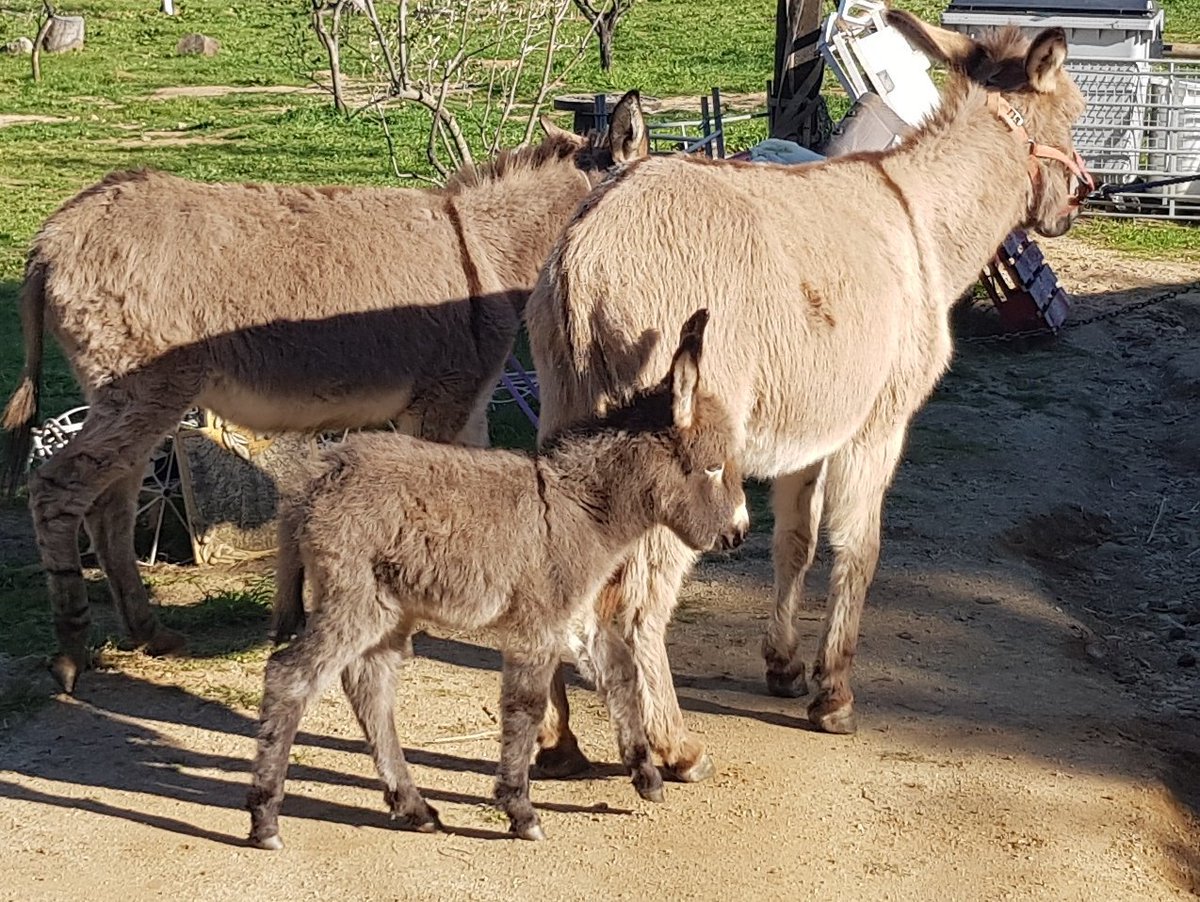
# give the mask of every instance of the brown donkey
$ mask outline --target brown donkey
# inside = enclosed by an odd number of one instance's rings
[[[29,256],[22,305],[26,352],[24,379],[5,412],[3,426],[17,432],[9,463],[13,480],[22,466],[36,409],[45,324],[59,340],[92,408],[80,434],[30,477],[30,502],[60,645],[52,670],[68,692],[89,660],[89,613],[77,542],[81,520],[91,536],[125,630],[154,654],[181,648],[184,637],[158,623],[137,570],[133,539],[135,499],[149,455],[187,409],[198,404],[255,431],[311,431],[369,426],[405,418],[415,420],[418,434],[433,440],[486,444],[486,406],[519,326],[521,308],[554,241],[582,198],[610,167],[647,154],[648,142],[637,93],[632,91],[616,106],[611,132],[585,139],[548,125],[541,144],[504,154],[495,162],[459,173],[441,190],[203,184],[155,172],[115,173],[67,202],[41,227]]]
[[[685,325],[666,379],[608,416],[561,435],[536,458],[509,452],[448,447],[393,434],[356,435],[327,454],[327,468],[285,518],[293,533],[281,535],[277,631],[288,633],[302,611],[301,586],[306,575],[313,589],[312,609],[303,635],[268,660],[252,789],[247,798],[252,817],[251,841],[263,848],[280,848],[278,818],[290,748],[306,705],[338,675],[367,738],[393,818],[410,830],[433,831],[439,823],[409,775],[394,727],[395,670],[412,627],[417,620],[460,629],[493,629],[503,650],[501,759],[495,793],[516,835],[539,840],[543,835],[529,797],[528,769],[552,679],[572,626],[594,638],[588,654],[610,702],[623,761],[642,797],[660,802],[663,779],[650,760],[629,648],[608,622],[595,622],[593,599],[622,557],[647,530],[658,525],[694,551],[740,543],[749,524],[736,463],[733,426],[722,404],[699,389],[706,311],[698,311]]]
[[[776,605],[764,646],[770,691],[782,695],[803,694],[806,686],[792,617],[816,547],[821,514],[834,553],[829,612],[813,672],[817,692],[807,715],[820,730],[843,733],[856,729],[850,678],[861,609],[879,554],[881,505],[903,447],[907,426],[947,367],[952,351],[947,316],[1006,234],[1021,225],[1054,236],[1070,228],[1087,178],[1072,150],[1071,129],[1085,103],[1063,66],[1067,48],[1062,30],[1046,29],[1031,42],[1010,29],[977,42],[893,10],[888,20],[931,57],[948,64],[953,73],[939,112],[899,148],[800,167],[708,162],[691,158],[653,158],[631,165],[590,196],[554,250],[525,311],[542,392],[542,436],[548,438],[577,418],[603,413],[658,372],[670,350],[660,343],[697,303],[710,307],[723,325],[708,346],[709,371],[738,428],[739,458],[748,475],[774,479]],[[663,640],[681,581],[696,554],[660,529],[642,541],[600,598],[616,611],[638,667],[647,732],[657,754],[683,779],[701,779],[713,770],[701,744],[683,727]],[[544,724],[540,761],[552,773],[586,766],[566,722],[566,701],[560,681],[555,688],[556,709]]]

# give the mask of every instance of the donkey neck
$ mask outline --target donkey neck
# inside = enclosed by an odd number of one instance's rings
[[[466,245],[486,257],[487,267],[500,282],[490,290],[531,288],[557,237],[589,189],[587,176],[569,160],[548,162],[540,167],[524,169],[463,188],[449,199],[459,220]]]
[[[638,453],[637,438],[625,433],[606,433],[568,438],[558,447],[536,459],[547,510],[547,521],[561,561],[559,569],[596,572],[578,572],[578,578],[584,582],[605,576],[616,558],[656,523],[648,498],[651,489]]]
[[[989,259],[1008,233],[1025,222],[1034,195],[1028,168],[1029,148],[1014,138],[1012,131],[987,108],[985,91],[970,86],[958,98],[948,98],[931,123],[899,149],[881,158],[883,168],[902,195],[922,246],[926,267],[936,267],[937,303],[950,305],[977,280],[981,266]]]

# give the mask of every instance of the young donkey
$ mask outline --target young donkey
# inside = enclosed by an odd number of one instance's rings
[[[504,154],[494,162],[459,172],[443,190],[200,184],[157,172],[115,173],[71,199],[46,222],[32,243],[21,306],[26,354],[23,381],[4,413],[3,428],[16,431],[9,462],[10,483],[23,468],[37,403],[45,324],[58,339],[92,407],[81,432],[29,479],[30,500],[60,648],[52,670],[68,692],[89,660],[89,613],[77,542],[81,521],[90,533],[125,630],[152,653],[173,652],[184,638],[159,624],[137,571],[133,539],[135,501],[150,452],[190,406],[201,405],[255,431],[321,431],[412,420],[423,438],[486,444],[486,406],[518,327],[523,304],[554,241],[580,201],[612,166],[646,155],[649,145],[636,91],[617,104],[609,133],[580,138],[543,122],[547,135],[541,144]]]
[[[282,536],[276,630],[286,635],[300,618],[302,580],[307,575],[313,590],[312,610],[302,635],[267,661],[257,754],[248,804],[252,817],[251,841],[262,848],[281,848],[278,821],[290,748],[306,705],[339,673],[385,785],[385,802],[403,827],[428,832],[439,822],[409,776],[393,723],[395,670],[413,624],[418,620],[461,629],[493,629],[503,649],[501,758],[495,793],[516,835],[530,840],[544,837],[529,798],[528,769],[554,672],[572,626],[592,638],[587,653],[609,701],[623,762],[644,799],[662,800],[662,778],[649,756],[629,649],[610,623],[595,621],[592,599],[634,542],[655,526],[665,527],[696,552],[740,543],[749,524],[725,406],[699,388],[703,335],[709,314],[701,309],[686,322],[668,374],[661,383],[601,420],[570,430],[534,459],[515,453],[451,447],[388,434],[356,435],[327,454],[327,466],[289,516],[295,532]]]
[[[817,690],[807,714],[817,728],[841,734],[856,729],[850,675],[864,599],[878,562],[881,504],[902,450],[908,424],[946,368],[952,351],[947,315],[1008,232],[1021,225],[1053,236],[1067,231],[1090,181],[1072,151],[1071,130],[1085,103],[1064,67],[1066,40],[1060,28],[1042,31],[1032,42],[1011,29],[977,41],[892,10],[888,19],[917,47],[954,70],[939,112],[899,148],[797,167],[711,162],[681,157],[636,161],[591,195],[554,250],[525,311],[542,392],[542,433],[549,436],[577,417],[595,415],[645,383],[669,351],[654,341],[686,308],[708,305],[724,326],[707,347],[708,370],[738,429],[739,459],[748,475],[774,479],[776,606],[764,647],[770,691],[790,696],[807,690],[793,620],[823,518],[834,554],[828,615],[813,672]],[[615,609],[638,667],[648,737],[666,764],[684,779],[701,779],[713,770],[700,742],[686,732],[674,693],[663,639],[680,583],[695,553],[659,529],[641,541],[601,596]],[[566,724],[566,699],[558,682],[554,710],[542,736],[541,764],[563,772],[586,765]]]

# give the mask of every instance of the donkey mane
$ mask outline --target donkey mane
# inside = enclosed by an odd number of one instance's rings
[[[445,185],[446,193],[452,195],[509,177],[521,171],[534,171],[549,164],[576,157],[576,165],[582,169],[592,168],[608,148],[609,130],[591,132],[584,138],[585,144],[581,149],[578,139],[568,133],[548,135],[538,144],[502,150],[493,158],[482,162],[466,164],[450,176]]]
[[[669,384],[661,383],[632,394],[619,406],[605,414],[581,419],[545,439],[541,445],[542,453],[548,453],[564,444],[613,431],[625,433],[640,434],[662,431],[670,428],[673,422],[671,391]]]

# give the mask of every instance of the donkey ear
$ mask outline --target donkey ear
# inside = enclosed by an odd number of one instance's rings
[[[611,123],[609,135],[610,150],[614,163],[624,163],[644,157],[649,154],[649,137],[640,101],[640,94],[636,89],[625,94],[615,106],[611,115]]]
[[[1052,91],[1057,87],[1060,73],[1066,60],[1068,49],[1065,31],[1060,26],[1042,30],[1034,40],[1026,56],[1025,67],[1030,85],[1038,92],[1045,93]]]
[[[960,66],[976,51],[978,45],[972,38],[957,32],[930,25],[908,12],[895,9],[888,9],[885,14],[886,23],[895,28],[916,48],[932,60],[951,66]]]
[[[694,420],[695,397],[699,382],[699,366],[703,348],[703,336],[709,317],[708,309],[701,309],[690,317],[681,330],[680,343],[673,360],[670,376],[672,391],[672,412],[675,426],[682,429],[690,428]]]

